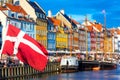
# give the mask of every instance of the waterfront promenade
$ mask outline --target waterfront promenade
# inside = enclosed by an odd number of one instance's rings
[[[1,78],[10,78],[15,77],[13,78],[17,77],[32,75],[47,73],[60,72],[61,72],[60,69],[60,67],[61,55],[56,56],[56,55],[52,56],[49,56],[49,60],[47,61],[49,61],[44,71],[42,72],[40,72],[36,70],[25,64],[21,64],[19,60],[15,58],[14,59],[12,55],[12,57],[7,57],[6,60],[4,56],[3,58],[5,59],[1,60],[0,74],[1,72],[0,77]],[[78,71],[92,71],[94,67],[100,67],[100,70],[109,70],[118,68],[115,66],[117,65],[112,62],[114,61],[108,61],[106,58],[104,62],[102,61],[96,60],[92,60],[90,59],[86,61],[85,58],[80,59],[82,58],[78,57],[79,63],[79,67]],[[116,61],[118,58],[117,56]],[[85,60],[81,60],[83,59]],[[115,60],[115,57],[114,58]]]
[[[60,69],[60,63],[58,62],[49,62],[46,67],[44,71],[42,72],[40,72],[34,69],[27,65],[13,65],[6,67],[2,67],[1,66],[0,71],[1,75],[0,73],[0,79],[6,79],[20,77],[34,75],[39,75],[51,73],[57,72],[61,72]],[[79,67],[78,71],[87,71],[85,70],[89,71],[93,71],[93,69],[91,69],[95,66],[97,66],[101,65],[101,70],[108,70],[109,69],[110,70],[118,68],[113,66],[117,66],[115,64],[111,63],[103,63],[105,64],[97,62],[95,61],[96,62],[92,61],[87,61],[88,63],[85,63],[86,61],[82,61],[83,63],[79,63]]]
[[[15,77],[27,76],[39,74],[48,73],[58,72],[59,68],[58,70],[59,64],[60,63],[54,62],[50,62],[52,63],[48,63],[44,71],[42,72],[38,71],[34,69],[28,65],[12,65],[8,67],[0,67],[0,79],[17,78]]]

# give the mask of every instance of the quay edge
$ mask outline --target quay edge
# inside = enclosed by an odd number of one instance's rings
[[[37,74],[49,73],[54,72],[58,72],[59,71],[58,67],[59,68],[60,63],[56,62],[51,62],[49,63],[48,63],[44,71],[45,72],[42,72],[38,71],[27,65],[28,66],[22,65],[16,66],[4,67],[0,67],[0,80],[11,78],[13,78],[25,76]]]
[[[116,69],[117,68],[117,64],[113,63],[104,62],[94,61],[79,61],[79,71],[86,71],[93,70],[95,68],[99,68],[99,70],[109,70]]]
[[[39,74],[48,73],[57,72],[61,72],[60,69],[60,63],[58,62],[52,62],[48,63],[44,71],[45,72],[41,72],[34,69],[29,66],[21,66],[23,65],[8,67],[1,67],[0,70],[0,79],[4,79],[11,78],[19,77],[29,75]],[[100,66],[100,70],[109,70],[116,69],[117,68],[117,64],[104,62],[92,61],[79,61],[79,66],[78,71],[80,71],[93,70],[94,67]]]

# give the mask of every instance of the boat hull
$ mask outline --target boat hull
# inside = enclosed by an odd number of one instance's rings
[[[71,72],[78,71],[79,66],[77,65],[79,64],[77,58],[73,57],[69,57],[65,58],[62,58],[61,61],[60,66],[61,72]]]

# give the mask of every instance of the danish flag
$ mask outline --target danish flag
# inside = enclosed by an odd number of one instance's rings
[[[20,61],[24,62],[24,63],[28,64],[32,67],[37,70],[42,71],[44,70],[47,64],[48,58],[48,53],[44,46],[39,43],[31,37],[26,34],[22,31],[16,27],[10,24],[8,26],[7,33],[5,37],[4,44],[3,43],[1,51],[3,55],[4,54],[11,55],[16,54],[16,55]]]

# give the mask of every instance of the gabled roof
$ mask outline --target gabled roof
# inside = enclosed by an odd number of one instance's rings
[[[61,21],[57,19],[50,17],[47,18],[56,26],[60,26],[61,25]]]
[[[0,9],[1,11],[4,10],[9,10],[5,7],[1,7],[0,5]]]
[[[63,14],[60,12],[70,23],[71,21],[71,19],[65,14]]]
[[[23,15],[27,15],[27,14],[21,6],[11,5],[13,4],[6,3],[6,5],[11,11],[19,13],[22,13]]]
[[[28,2],[35,10],[35,12],[41,13],[45,14],[44,10],[35,2],[29,1]]]
[[[86,27],[87,27],[88,31],[92,31],[93,29],[94,24],[92,22],[88,21],[84,22],[81,24]]]
[[[97,23],[96,22],[94,27],[99,30],[100,33],[103,29],[101,24]]]
[[[68,19],[69,23],[71,23],[73,26],[76,25],[68,15],[67,17],[67,15],[60,12],[58,13],[62,14],[66,19],[67,21]]]
[[[77,24],[81,24],[80,23],[73,19],[71,19],[73,23],[77,25]]]
[[[113,34],[117,31],[115,30],[117,29],[113,28],[109,30],[112,35],[115,35]]]
[[[98,32],[101,32],[103,29],[101,24],[95,23],[89,21],[83,22],[82,26],[83,25],[86,26],[90,32],[91,30],[92,32],[92,28],[93,29]]]
[[[93,25],[90,21],[86,21],[85,23],[85,21],[81,24],[84,26],[93,26]]]
[[[116,29],[117,34],[120,35],[120,29]]]
[[[9,19],[19,19],[19,20],[23,20],[28,22],[35,22],[33,20],[26,18],[27,16],[26,15],[28,14],[24,11],[24,9],[20,6],[13,5],[8,3],[6,3],[6,5],[5,6],[0,6],[0,9],[5,14],[5,16],[7,16]],[[4,10],[9,10],[13,12],[19,13],[24,15],[22,15],[22,17],[18,17],[18,18],[17,17],[13,17],[8,15],[9,15],[4,12]],[[18,15],[20,15],[18,14]],[[26,17],[25,17],[26,16]]]
[[[93,31],[93,27],[91,26],[87,26],[89,32],[90,30],[90,32]]]

